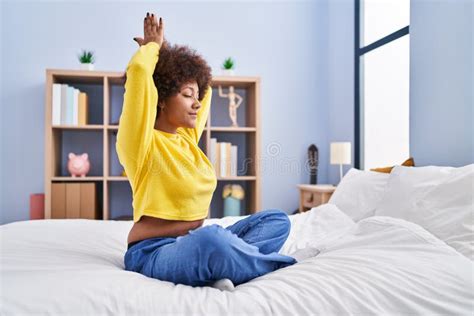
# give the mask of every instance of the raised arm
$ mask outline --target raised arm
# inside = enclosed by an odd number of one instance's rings
[[[127,66],[124,100],[122,112],[120,118],[116,146],[118,157],[128,176],[132,184],[135,175],[142,164],[151,144],[156,116],[158,97],[158,93],[153,80],[153,73],[158,61],[159,54],[159,50],[163,42],[163,24],[160,17],[160,23],[157,22],[154,16],[147,13],[144,23],[144,39],[140,38],[133,39],[140,45],[138,50],[134,55]]]
[[[222,88],[222,86],[220,85],[218,86],[219,96],[222,97],[227,97],[228,95],[223,93]]]

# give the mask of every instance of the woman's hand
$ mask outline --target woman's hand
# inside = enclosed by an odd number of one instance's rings
[[[156,16],[152,13],[147,12],[147,14],[144,20],[144,38],[135,37],[134,39],[140,46],[145,45],[150,42],[155,42],[159,44],[160,48],[162,47],[164,36],[164,24],[160,16],[158,23]]]

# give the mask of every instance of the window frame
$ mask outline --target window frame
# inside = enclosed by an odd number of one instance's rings
[[[360,170],[361,160],[361,153],[363,153],[361,146],[361,101],[361,88],[363,88],[360,76],[363,71],[361,68],[361,59],[363,55],[369,52],[409,34],[409,25],[389,34],[366,46],[361,47],[361,3],[365,0],[355,0],[355,5],[354,28],[355,32],[354,47],[354,127],[354,167]]]

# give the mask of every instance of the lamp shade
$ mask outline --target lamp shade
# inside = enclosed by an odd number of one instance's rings
[[[333,164],[351,164],[351,143],[349,142],[334,142],[330,144],[330,163]]]

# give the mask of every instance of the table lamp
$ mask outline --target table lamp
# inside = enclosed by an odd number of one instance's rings
[[[339,164],[340,166],[340,180],[342,180],[343,174],[343,165],[347,164],[347,165],[351,164],[351,143],[349,142],[332,142],[330,145],[330,164]]]

